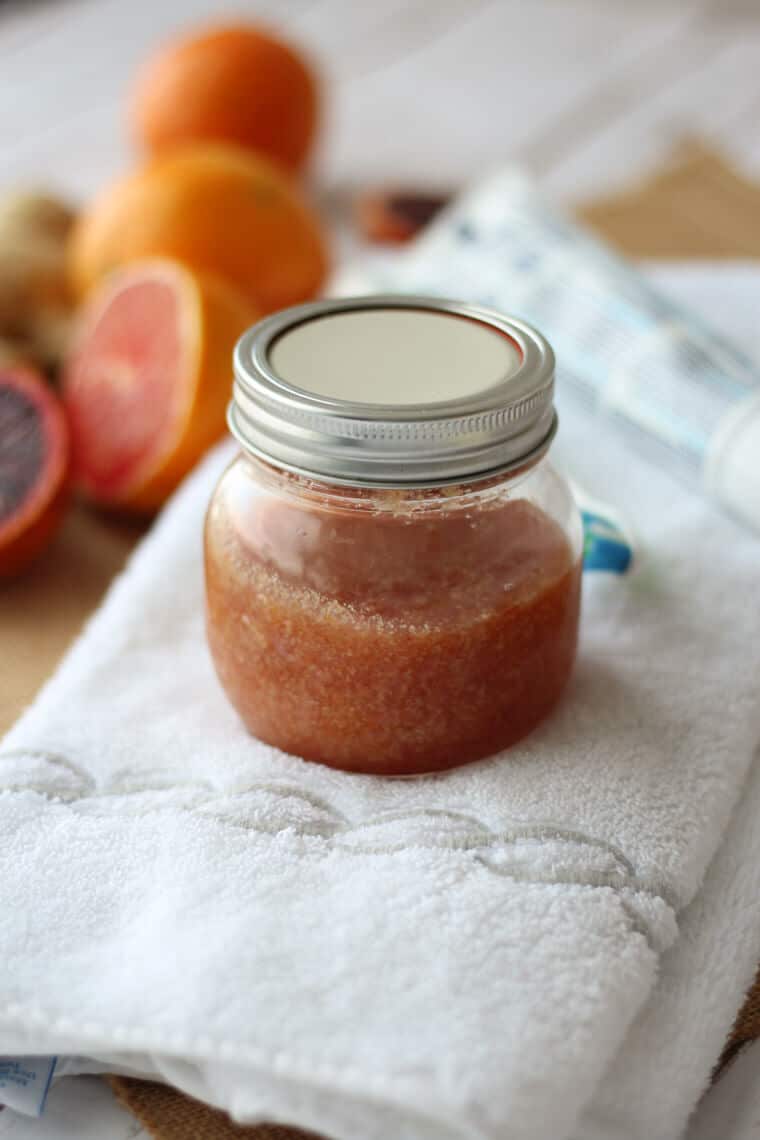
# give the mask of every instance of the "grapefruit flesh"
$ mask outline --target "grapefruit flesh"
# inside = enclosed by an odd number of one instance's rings
[[[63,516],[66,500],[69,448],[68,430],[63,412],[55,395],[37,374],[26,368],[0,369],[0,577],[9,577],[21,571],[40,553],[52,538]]]
[[[74,477],[79,488],[93,501],[147,512],[157,508],[202,454],[224,431],[226,406],[231,388],[231,355],[236,339],[256,317],[249,304],[221,280],[197,277],[175,262],[153,261],[134,265],[111,277],[85,308],[79,333],[63,376],[63,394],[71,425]]]
[[[116,500],[139,481],[142,473],[164,450],[188,393],[187,373],[192,370],[192,345],[183,344],[181,329],[186,302],[172,277],[159,275],[124,283],[108,294],[92,313],[66,374],[65,397],[71,423],[76,481],[90,494],[105,501]]]

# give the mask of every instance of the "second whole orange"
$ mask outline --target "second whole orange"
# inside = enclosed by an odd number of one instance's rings
[[[300,52],[266,30],[252,25],[232,25],[211,28],[170,42],[150,57],[138,75],[130,106],[133,132],[142,146],[152,154],[164,153],[176,146],[198,141],[226,141],[257,150],[291,170],[299,170],[309,155],[316,129],[318,110],[318,85],[313,71]]]
[[[318,220],[289,177],[266,159],[241,148],[217,143],[186,147],[154,160],[106,188],[89,208],[82,210],[69,244],[69,270],[75,292],[82,296],[115,267],[145,257],[167,257],[181,262],[196,272],[216,274],[245,295],[262,314],[314,297],[327,275],[327,255]]]

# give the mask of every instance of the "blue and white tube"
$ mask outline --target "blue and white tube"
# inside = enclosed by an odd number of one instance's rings
[[[521,171],[509,167],[458,198],[401,257],[370,270],[371,285],[376,289],[453,296],[491,306],[527,320],[546,334],[557,354],[559,384],[575,392],[651,458],[692,482],[748,524],[760,529],[760,367],[747,355],[659,293],[636,269],[546,202],[531,179]]]

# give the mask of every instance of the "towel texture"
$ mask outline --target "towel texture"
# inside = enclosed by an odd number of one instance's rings
[[[760,903],[758,885],[760,861],[760,764],[755,763],[725,841],[709,870],[704,886],[679,920],[679,939],[663,957],[656,989],[630,1029],[626,1041],[606,1073],[574,1133],[574,1140],[674,1140],[681,1136],[685,1122],[696,1108],[692,1128],[706,1140],[740,1140],[743,1134],[728,1127],[705,1133],[701,1118],[708,1105],[698,1106],[747,988],[751,984],[760,949]],[[715,1092],[732,1074],[730,1065],[716,1082]]]
[[[756,538],[627,452],[571,406],[564,407],[559,459],[593,496],[613,501],[640,539],[635,569],[628,576],[587,575],[580,659],[569,693],[554,717],[510,753],[433,778],[397,782],[344,775],[284,755],[246,736],[216,683],[204,642],[200,532],[205,504],[231,449],[219,449],[179,492],[60,669],[0,749],[0,1053],[82,1053],[150,1072],[245,1119],[290,1122],[345,1140],[492,1138],[562,1140],[578,1134],[595,1110],[624,1137],[639,1135],[625,1115],[631,1098],[610,1067],[638,1033],[646,1055],[658,967],[684,946],[677,936],[742,791],[760,733],[756,678],[760,615],[754,602],[760,556]],[[697,1093],[691,1091],[670,1114],[664,1136],[676,1136]],[[730,973],[736,994],[752,974],[744,956]],[[604,1074],[617,1081],[621,1098],[598,1101]]]

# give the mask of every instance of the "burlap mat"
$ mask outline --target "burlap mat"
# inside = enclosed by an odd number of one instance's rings
[[[681,259],[760,258],[760,187],[740,175],[716,153],[698,144],[688,143],[665,168],[628,191],[588,203],[578,211],[579,216],[615,247],[631,256]],[[10,726],[50,672],[127,557],[144,528],[107,520],[79,509],[72,514],[50,554],[23,579],[0,592],[1,658],[15,663],[11,676],[5,669],[0,697],[0,734]],[[110,1079],[117,1097],[158,1140],[306,1140],[307,1133],[270,1125],[240,1127],[232,1124],[226,1115],[162,1085],[122,1078]],[[735,1023],[716,1072],[747,1042],[760,1037],[760,972]]]
[[[622,193],[590,201],[578,211],[582,219],[619,250],[634,258],[693,260],[700,259],[760,258],[760,186],[742,175],[712,150],[694,140],[681,145],[671,162],[643,182]]]
[[[745,1045],[760,1038],[760,965],[759,967],[754,982],[747,994],[743,1005],[738,1014],[728,1040],[714,1072],[715,1077],[728,1064]]]
[[[314,1134],[291,1128],[268,1124],[243,1128],[232,1123],[227,1115],[162,1084],[119,1077],[108,1077],[108,1081],[117,1098],[151,1134],[164,1140],[274,1140],[319,1140]]]

